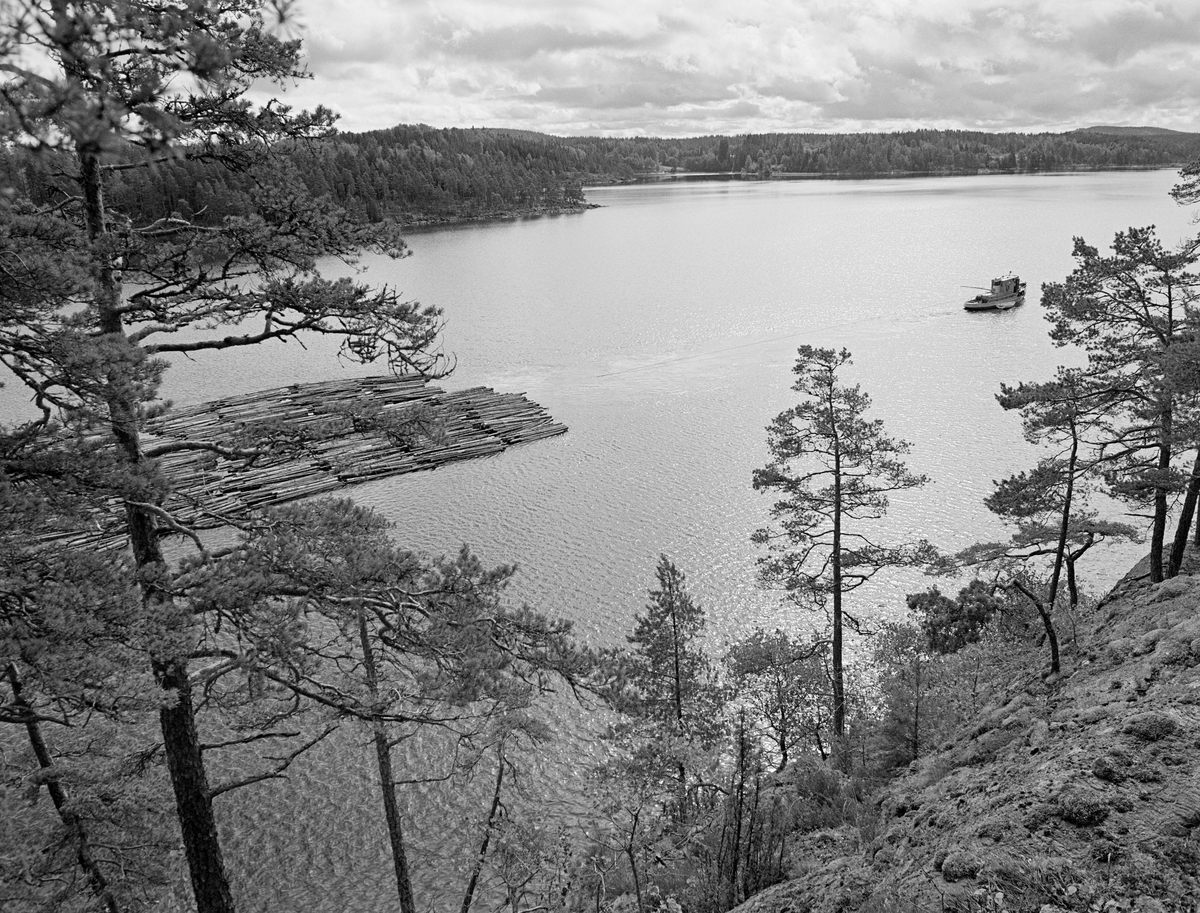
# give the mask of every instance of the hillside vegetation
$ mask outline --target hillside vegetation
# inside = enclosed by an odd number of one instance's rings
[[[1079,619],[1078,641],[1068,653],[1061,675],[1046,679],[1030,670],[988,681],[983,705],[953,737],[865,805],[854,823],[808,833],[791,848],[791,879],[752,898],[737,913],[834,913],[921,911],[1191,911],[1200,892],[1200,752],[1200,583],[1194,558],[1180,576],[1152,586],[1143,561],[1094,610]]]

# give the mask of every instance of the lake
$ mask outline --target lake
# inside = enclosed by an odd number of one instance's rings
[[[799,344],[847,348],[855,355],[848,378],[863,385],[891,434],[913,442],[909,465],[932,479],[926,489],[895,500],[886,525],[895,536],[922,535],[949,550],[1002,532],[980,502],[994,480],[1035,461],[1015,418],[993,401],[1000,383],[1046,378],[1067,354],[1051,347],[1038,303],[1040,283],[1066,277],[1074,234],[1104,248],[1119,228],[1155,223],[1168,244],[1189,233],[1191,213],[1168,198],[1174,171],[875,180],[675,183],[591,189],[587,197],[603,207],[583,214],[423,231],[408,238],[414,255],[399,262],[368,256],[366,278],[445,309],[444,348],[457,357],[457,370],[441,384],[525,392],[571,428],[567,435],[480,461],[359,486],[350,493],[394,521],[400,542],[439,553],[468,542],[490,561],[520,564],[512,595],[542,611],[572,618],[585,638],[608,642],[619,639],[643,605],[659,552],[674,558],[707,611],[716,646],[754,626],[811,624],[756,585],[750,533],[765,522],[769,499],[750,489],[751,472],[766,461],[764,426],[793,400],[791,369]],[[179,362],[167,378],[166,393],[180,403],[365,370],[338,362],[320,343],[303,349],[294,344]],[[966,313],[961,306],[974,287],[1012,269],[1029,281],[1029,303],[1007,313]],[[903,610],[903,593],[927,584],[911,577],[889,578],[854,598],[858,611],[887,617]],[[1089,560],[1088,576],[1098,587],[1115,581],[1139,554],[1136,546]]]
[[[995,480],[1035,461],[1015,416],[1004,413],[993,400],[1000,383],[1047,378],[1066,354],[1050,345],[1039,303],[1041,282],[1066,278],[1075,234],[1103,248],[1121,228],[1154,223],[1168,244],[1189,234],[1191,214],[1166,196],[1176,174],[1153,172],[837,181],[680,183],[592,189],[588,198],[604,207],[582,215],[426,232],[410,237],[414,256],[402,262],[369,261],[370,275],[446,311],[445,347],[459,359],[450,386],[483,385],[526,392],[572,429],[565,437],[510,452],[498,458],[362,487],[354,495],[395,520],[401,540],[426,549],[447,550],[466,540],[492,560],[521,564],[516,594],[543,610],[575,619],[583,633],[607,639],[623,634],[643,604],[660,551],[686,571],[719,642],[757,624],[807,624],[756,585],[750,533],[765,522],[769,498],[750,489],[751,472],[766,462],[765,424],[795,400],[790,388],[797,345],[846,347],[855,355],[851,379],[862,384],[891,433],[913,443],[909,464],[932,479],[927,489],[895,501],[888,523],[897,535],[922,535],[950,550],[1002,533],[981,502]],[[977,286],[1011,269],[1029,280],[1029,303],[1006,313],[966,313],[961,305]],[[885,616],[903,610],[902,596],[925,581],[888,578],[856,600]],[[1088,562],[1094,586],[1110,585],[1137,559],[1137,547]]]

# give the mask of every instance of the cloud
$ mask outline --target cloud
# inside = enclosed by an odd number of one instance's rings
[[[1189,50],[1194,54],[1200,35],[1200,7],[1184,10],[1165,8],[1160,5],[1138,4],[1086,24],[1074,37],[1091,58],[1105,66],[1117,66],[1152,52],[1172,56],[1180,52],[1187,54]]]
[[[544,55],[564,54],[587,50],[618,52],[646,47],[650,44],[646,39],[617,32],[582,32],[559,26],[542,23],[532,23],[487,30],[455,32],[448,37],[443,48],[446,54],[468,62],[506,61],[517,62]]]
[[[1200,99],[1200,8],[1191,0],[887,0],[652,0],[300,0],[312,79],[291,91],[299,105],[324,103],[343,113],[343,127],[358,130],[418,121],[440,126],[511,126],[565,133],[643,133],[684,134],[772,130],[893,129],[912,126],[957,126],[993,129],[1061,129],[1102,122],[1194,128]]]

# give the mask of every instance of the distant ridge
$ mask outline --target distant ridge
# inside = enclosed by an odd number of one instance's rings
[[[536,141],[546,142],[559,139],[559,137],[536,131],[514,128],[498,128],[482,127],[480,128],[471,128],[495,135],[505,136]]]
[[[366,131],[360,134],[350,133],[341,134],[345,136],[370,135],[383,135],[393,130],[417,130],[428,134],[443,133],[478,134],[494,136],[504,136],[544,142],[561,138],[542,132],[518,128],[474,126],[464,127],[438,128],[423,123],[413,124],[400,123],[393,128],[385,128],[381,130]]]
[[[1191,136],[1196,134],[1192,132],[1175,130],[1164,128],[1145,126],[1090,126],[1072,132],[1102,134],[1120,136],[1158,136],[1162,135],[1179,136]]]

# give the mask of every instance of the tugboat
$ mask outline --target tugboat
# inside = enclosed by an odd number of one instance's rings
[[[1006,310],[1024,303],[1026,290],[1026,283],[1013,273],[1007,276],[992,279],[990,291],[984,291],[965,302],[964,308],[970,311],[999,309]]]

